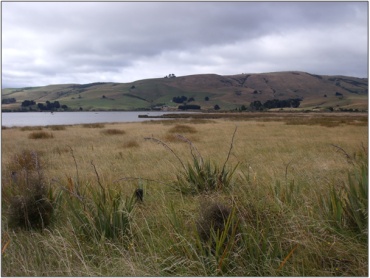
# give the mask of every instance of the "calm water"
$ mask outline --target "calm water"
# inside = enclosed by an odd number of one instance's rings
[[[87,123],[98,123],[121,122],[138,122],[151,120],[155,120],[157,119],[139,118],[138,115],[142,115],[157,116],[165,114],[172,114],[177,112],[162,112],[158,111],[152,112],[142,111],[140,112],[54,112],[53,114],[49,112],[18,112],[2,113],[2,126],[10,127],[15,126],[36,126],[59,125],[84,124]]]

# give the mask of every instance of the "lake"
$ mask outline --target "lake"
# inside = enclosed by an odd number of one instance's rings
[[[23,126],[36,126],[59,125],[88,124],[86,123],[101,123],[124,122],[139,122],[151,120],[162,120],[164,119],[141,118],[137,117],[140,115],[157,116],[166,114],[183,113],[185,112],[173,112],[151,111],[120,112],[54,112],[53,113],[47,112],[10,112],[2,113],[2,126],[10,127]]]

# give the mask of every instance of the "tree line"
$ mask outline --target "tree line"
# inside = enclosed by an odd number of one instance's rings
[[[46,101],[46,103],[37,103],[37,108],[41,111],[54,111],[59,109],[62,108],[63,110],[67,110],[68,108],[68,106],[66,105],[62,105],[58,102],[60,101],[49,102],[51,101]],[[26,100],[22,102],[21,107],[28,107],[36,105],[36,102],[32,100]]]
[[[295,108],[299,107],[301,100],[302,99],[296,98],[295,99],[279,100],[278,99],[268,100],[267,101],[263,103],[260,101],[254,101],[250,103],[250,106],[251,110],[256,110],[261,111],[266,109],[279,108],[287,108],[285,107]]]

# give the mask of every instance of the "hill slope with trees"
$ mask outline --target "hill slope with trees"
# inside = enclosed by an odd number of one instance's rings
[[[109,110],[136,110],[165,109],[169,110],[184,109],[217,110],[245,110],[254,109],[255,104],[261,103],[264,109],[289,108],[312,110],[358,110],[363,111],[368,109],[368,79],[345,76],[316,75],[304,72],[292,71],[288,72],[280,72],[253,74],[221,75],[213,74],[200,74],[177,77],[173,74],[160,78],[140,80],[129,83],[105,83],[101,82],[81,85],[73,84],[52,85],[40,87],[32,87],[2,90],[2,111],[15,111],[19,110],[30,111],[36,110],[40,107],[50,107],[55,110],[82,110],[86,111]],[[278,103],[288,104],[280,107]],[[58,103],[57,107],[49,104]],[[33,103],[34,105],[23,105]]]

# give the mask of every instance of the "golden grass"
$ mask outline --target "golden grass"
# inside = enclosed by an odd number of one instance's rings
[[[169,133],[195,133],[198,131],[193,127],[188,125],[182,124],[176,124],[176,125],[168,130]]]
[[[318,121],[313,124],[286,124],[286,119],[274,119],[261,121],[257,118],[248,120],[234,118],[232,121],[223,119],[204,120],[194,126],[193,120],[176,120],[140,123],[104,124],[104,130],[76,125],[55,133],[53,140],[32,140],[28,138],[28,133],[16,128],[2,130],[2,178],[4,187],[11,178],[10,168],[13,158],[20,146],[25,150],[37,151],[44,162],[44,177],[56,190],[61,183],[66,188],[75,186],[77,181],[76,160],[80,184],[97,185],[97,177],[91,162],[95,165],[102,184],[114,188],[119,188],[127,196],[131,196],[140,185],[144,190],[144,202],[136,208],[132,225],[133,239],[129,247],[110,242],[94,245],[77,239],[69,222],[63,222],[53,232],[30,237],[26,234],[11,234],[11,242],[4,251],[3,275],[8,275],[109,276],[121,275],[134,276],[161,276],[165,275],[208,276],[212,274],[200,266],[192,250],[184,248],[191,245],[193,237],[192,228],[205,202],[237,203],[240,215],[248,221],[247,230],[251,237],[251,246],[258,252],[263,252],[253,245],[253,240],[272,232],[266,228],[276,229],[284,235],[279,243],[284,252],[279,258],[271,257],[270,267],[262,272],[263,264],[250,266],[250,261],[236,266],[235,272],[228,275],[265,276],[327,276],[338,274],[332,265],[336,262],[344,275],[367,276],[365,246],[350,237],[342,239],[324,230],[314,214],[318,209],[315,200],[333,184],[342,185],[352,167],[345,155],[334,146],[339,146],[353,158],[368,141],[368,127],[352,121],[329,127]],[[191,140],[204,158],[209,158],[221,167],[229,152],[232,134],[237,125],[237,130],[228,164],[233,165],[240,163],[235,175],[237,182],[228,193],[222,192],[193,196],[184,196],[173,190],[171,186],[182,166],[174,155],[159,144],[143,138],[152,137],[162,140],[185,162],[192,160],[189,144],[178,139],[170,130],[183,125],[195,129],[197,133],[177,132]],[[111,129],[125,132],[124,136],[102,136],[102,131]],[[171,215],[174,210],[182,226],[179,233],[172,227],[176,221]],[[274,205],[278,196],[285,206],[281,210]],[[294,190],[294,198],[289,199],[288,190]],[[272,254],[263,253],[260,258],[269,258]],[[22,268],[13,269],[14,263],[20,263]],[[234,261],[241,261],[241,256],[235,256]],[[259,208],[261,213],[256,216],[254,212]],[[254,273],[253,268],[262,270]],[[292,188],[285,185],[294,183]]]
[[[256,174],[270,180],[284,175],[286,164],[291,161],[289,173],[316,173],[314,178],[320,181],[335,178],[348,168],[347,162],[330,144],[334,144],[340,146],[352,155],[367,139],[367,126],[346,125],[328,128],[320,125],[287,125],[282,122],[265,122],[261,125],[259,121],[234,121],[216,120],[211,123],[198,124],[196,136],[191,137],[186,133],[182,134],[193,140],[203,156],[212,158],[216,161],[223,161],[228,151],[231,135],[235,127],[238,126],[232,157],[233,163],[240,162],[249,169],[253,169]],[[125,132],[125,140],[118,136],[100,136],[100,132],[95,129],[86,129],[81,126],[72,126],[65,130],[59,130],[52,140],[46,140],[41,144],[36,140],[32,140],[18,128],[2,130],[3,148],[2,161],[6,164],[10,157],[21,145],[23,149],[40,151],[45,154],[45,158],[52,169],[50,176],[62,176],[66,173],[73,174],[75,171],[72,158],[66,147],[71,145],[82,173],[89,177],[92,172],[88,161],[94,160],[97,166],[107,173],[113,180],[120,177],[124,172],[134,176],[156,179],[173,172],[178,165],[173,156],[162,147],[153,143],[144,141],[144,137],[153,136],[166,142],[185,158],[190,158],[188,145],[169,134],[168,131],[180,124],[175,122],[168,128],[168,124],[156,123],[147,124],[139,123],[128,123],[123,124],[106,125],[108,130],[115,134]],[[138,147],[122,149],[129,141],[137,142]],[[123,160],[118,157],[118,150],[122,152],[127,159]]]

